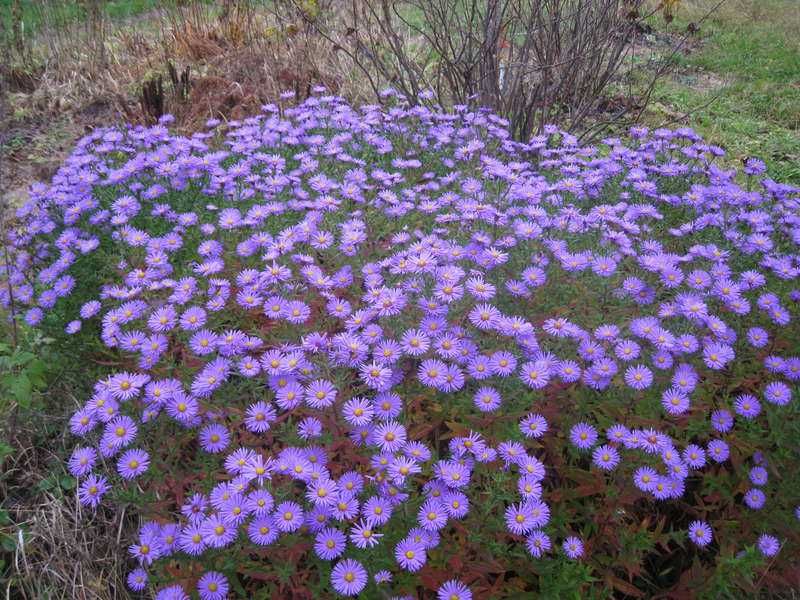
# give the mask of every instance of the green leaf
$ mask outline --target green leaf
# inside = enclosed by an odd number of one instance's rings
[[[30,408],[32,399],[32,386],[27,374],[23,372],[14,377],[9,385],[9,389],[20,407],[25,409]]]
[[[20,366],[25,364],[29,362],[37,356],[29,351],[20,351],[13,354],[11,358],[10,362],[12,366]]]
[[[45,376],[46,370],[46,366],[44,362],[38,358],[31,361],[27,366],[25,370],[33,386],[38,389],[46,386],[46,380]]]
[[[14,448],[5,442],[0,439],[0,462],[9,456],[13,454]],[[0,514],[2,514],[2,511],[0,511]]]
[[[68,491],[74,489],[76,485],[76,481],[74,477],[67,475],[65,475],[60,478],[60,484],[63,489]]]
[[[7,552],[14,552],[17,547],[17,542],[16,538],[9,535],[2,535],[2,541],[0,541],[0,546]]]

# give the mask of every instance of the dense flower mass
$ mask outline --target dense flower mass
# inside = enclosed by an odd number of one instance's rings
[[[764,431],[785,426],[796,413],[799,374],[796,283],[800,272],[800,190],[763,178],[762,164],[750,160],[743,175],[716,165],[721,152],[688,129],[631,130],[630,140],[611,138],[588,148],[552,126],[526,143],[511,141],[502,118],[461,106],[451,113],[408,105],[389,91],[385,106],[354,107],[320,90],[298,106],[266,105],[260,115],[184,137],[169,132],[167,117],[155,126],[98,130],[83,139],[49,185],[35,185],[8,240],[14,264],[6,276],[27,324],[60,329],[85,341],[99,338],[120,366],[99,380],[69,424],[79,443],[69,462],[81,504],[94,508],[119,490],[138,493],[158,484],[170,464],[191,474],[170,480],[169,492],[128,550],[137,563],[128,585],[142,591],[157,571],[158,598],[220,598],[259,584],[251,562],[269,547],[307,541],[300,555],[327,567],[318,579],[328,592],[350,597],[433,568],[462,551],[452,538],[469,518],[471,535],[494,522],[531,561],[555,560],[592,564],[594,553],[614,553],[608,537],[616,527],[640,530],[641,515],[675,504],[666,527],[704,553],[749,546],[772,558],[797,530],[792,514],[800,491],[780,488],[781,471],[772,469]],[[470,599],[476,574],[445,569],[430,592],[440,598]],[[738,530],[712,519],[725,501],[746,510],[756,529]],[[198,566],[176,584],[161,567],[174,560]],[[593,496],[605,512],[574,509],[574,501]],[[2,285],[0,299],[9,307],[12,298]],[[735,491],[719,493],[722,479]],[[191,572],[194,588],[182,588]]]

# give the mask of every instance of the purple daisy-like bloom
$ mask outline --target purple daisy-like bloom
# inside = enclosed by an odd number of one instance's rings
[[[395,548],[395,557],[400,567],[413,573],[422,568],[426,562],[427,556],[424,545],[414,540],[406,538],[399,543]]]
[[[625,372],[625,381],[628,386],[636,390],[642,390],[647,388],[651,385],[653,378],[652,371],[643,365],[637,365],[628,368]]]
[[[374,581],[378,585],[391,582],[392,578],[392,575],[390,571],[384,569],[376,572],[373,577]]]
[[[329,381],[319,379],[310,383],[305,392],[305,399],[310,407],[320,409],[330,407],[335,401],[337,395],[337,391],[333,384]]]
[[[702,468],[706,463],[706,453],[704,449],[698,445],[690,444],[684,450],[682,454],[683,460],[687,463],[689,467],[697,469],[698,468]]]
[[[596,448],[593,452],[593,464],[602,470],[609,471],[613,470],[620,463],[620,456],[618,451],[611,446],[603,445]]]
[[[716,431],[724,433],[731,430],[734,422],[733,417],[729,411],[722,409],[712,412],[711,419],[712,426]]]
[[[226,600],[229,589],[228,579],[219,572],[209,571],[199,578],[197,585],[197,589],[201,600]]]
[[[228,429],[222,424],[211,423],[202,428],[199,433],[199,438],[200,444],[203,450],[210,453],[218,453],[224,451],[230,443],[230,435]]]
[[[688,537],[694,544],[702,548],[706,546],[712,542],[713,536],[711,527],[706,522],[697,520],[690,523],[688,530]]]
[[[269,430],[271,422],[274,421],[277,415],[273,407],[264,401],[258,401],[248,407],[245,416],[244,423],[248,430],[254,433],[262,433]]]
[[[97,453],[94,448],[86,447],[77,447],[73,452],[68,462],[68,467],[71,474],[75,477],[81,477],[86,475],[92,471],[97,460]]]
[[[678,388],[673,387],[668,389],[663,392],[661,402],[666,412],[672,415],[680,415],[685,413],[690,407],[690,401],[688,395]]]
[[[765,387],[764,394],[764,398],[771,403],[778,406],[785,406],[791,401],[792,395],[791,387],[782,382],[772,382]]]
[[[578,538],[574,536],[570,536],[565,539],[562,545],[563,550],[567,557],[574,560],[581,558],[583,556],[584,550],[583,542]]]
[[[148,576],[146,572],[143,568],[139,567],[130,572],[127,577],[126,581],[128,588],[135,592],[141,592],[146,588],[148,581]]]
[[[105,477],[90,474],[78,487],[78,497],[81,504],[87,506],[94,508],[101,502],[103,496],[108,492],[110,488]]]
[[[200,528],[200,533],[204,542],[208,547],[215,548],[222,548],[232,543],[236,537],[237,533],[236,526],[225,522],[219,514],[212,514],[202,521]]]
[[[757,510],[762,509],[766,501],[766,496],[763,491],[757,488],[753,488],[744,493],[743,499],[746,505],[753,510]]]
[[[644,466],[638,468],[635,472],[633,477],[635,486],[643,491],[648,492],[653,490],[659,478],[658,473],[650,467]]]
[[[508,530],[512,533],[518,535],[525,535],[537,526],[537,520],[533,513],[531,505],[527,502],[521,502],[519,505],[513,504],[508,507],[505,512],[505,519]]]
[[[773,557],[779,552],[781,545],[779,540],[774,536],[767,534],[761,534],[757,541],[757,547],[762,554],[767,557]]]
[[[571,428],[570,433],[570,439],[571,443],[581,450],[585,450],[591,448],[597,440],[598,434],[595,428],[588,424],[584,423],[578,423]]]
[[[190,600],[190,598],[185,591],[180,585],[172,585],[158,591],[155,596],[155,600]]]
[[[720,463],[724,462],[728,459],[730,452],[728,444],[721,440],[713,440],[708,443],[707,449],[707,453],[710,458],[716,462]]]
[[[548,430],[548,424],[545,418],[539,414],[529,413],[520,423],[520,430],[525,437],[532,438],[538,438],[544,435]]]
[[[452,579],[444,583],[437,591],[437,600],[472,600],[472,593],[466,585],[456,579]]]
[[[548,535],[544,532],[538,529],[536,529],[530,533],[526,541],[526,546],[530,554],[535,558],[539,558],[550,551],[552,547],[551,541]]]
[[[520,367],[520,378],[526,385],[533,389],[542,389],[548,385],[550,378],[550,365],[542,360],[538,361],[527,362]]]
[[[383,535],[375,531],[371,521],[362,519],[352,527],[349,537],[350,541],[358,548],[362,549],[369,548],[376,546]]]
[[[376,427],[373,433],[373,439],[375,443],[379,445],[382,451],[387,452],[395,452],[400,450],[405,445],[407,438],[406,428],[394,421],[390,421]]]
[[[147,471],[150,463],[150,459],[149,455],[146,451],[138,449],[131,449],[122,454],[118,460],[117,465],[117,470],[124,479],[133,479]]]
[[[207,547],[201,531],[201,525],[199,524],[192,524],[182,529],[178,539],[178,547],[184,552],[192,556],[199,556]]]
[[[476,408],[482,412],[493,412],[499,408],[502,400],[500,394],[494,388],[488,387],[481,387],[475,394],[473,398],[473,402]]]
[[[273,517],[279,530],[283,532],[290,532],[295,531],[301,527],[303,523],[304,513],[302,507],[295,502],[287,501],[279,504],[275,509]]]
[[[423,529],[430,531],[437,531],[445,527],[448,519],[448,512],[447,508],[442,501],[436,498],[429,498],[420,506],[417,516],[417,521]]]
[[[368,580],[368,574],[361,563],[353,559],[344,559],[335,565],[331,574],[331,581],[332,585],[337,592],[345,596],[356,596],[366,587]]]
[[[316,534],[314,549],[316,554],[323,560],[333,560],[339,557],[344,552],[346,545],[346,536],[341,531],[334,527],[326,527]]]
[[[754,485],[761,486],[766,485],[768,478],[768,472],[764,467],[760,466],[756,466],[751,469],[749,473],[749,477],[751,481]]]
[[[358,426],[364,426],[371,422],[374,416],[373,404],[367,399],[358,397],[354,397],[347,401],[342,408],[342,412],[345,419],[350,424]]]
[[[714,370],[719,370],[724,368],[735,356],[733,351],[728,345],[717,343],[710,343],[705,346],[703,350],[703,358],[707,367]]]
[[[247,533],[250,540],[257,545],[262,546],[266,546],[271,544],[279,538],[280,531],[276,525],[274,519],[268,515],[264,515],[254,519],[248,524]]]
[[[748,420],[752,420],[760,414],[761,410],[761,405],[758,399],[754,396],[750,394],[742,394],[737,396],[734,402],[734,409],[737,414]]]

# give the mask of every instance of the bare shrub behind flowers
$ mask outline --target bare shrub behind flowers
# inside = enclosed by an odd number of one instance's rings
[[[621,68],[631,46],[643,28],[645,0],[398,0],[345,2],[348,25],[344,32],[317,19],[319,30],[346,49],[353,60],[374,83],[392,85],[419,104],[434,98],[443,106],[458,104],[487,107],[508,120],[515,139],[527,139],[547,123],[556,122],[568,130],[576,130],[597,110],[600,99]]]

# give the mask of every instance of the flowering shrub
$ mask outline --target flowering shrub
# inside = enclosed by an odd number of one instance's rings
[[[96,510],[107,497],[137,504],[145,521],[128,552],[139,564],[128,577],[132,590],[153,589],[157,598],[304,597],[411,595],[451,599],[517,597],[527,592],[562,598],[594,587],[639,596],[661,589],[716,593],[763,584],[783,585],[798,546],[797,385],[800,375],[795,283],[800,273],[800,190],[763,178],[764,163],[749,159],[739,175],[714,164],[722,149],[705,144],[692,130],[632,130],[628,140],[612,138],[593,148],[552,127],[524,144],[511,141],[502,118],[460,107],[452,114],[407,105],[387,92],[387,106],[354,107],[320,92],[297,107],[266,105],[261,115],[185,137],[169,133],[167,117],[158,126],[96,131],[83,139],[50,184],[34,186],[11,234],[13,300],[30,325],[67,331],[61,344],[114,365],[70,421],[79,442],[69,462],[81,504]]]

